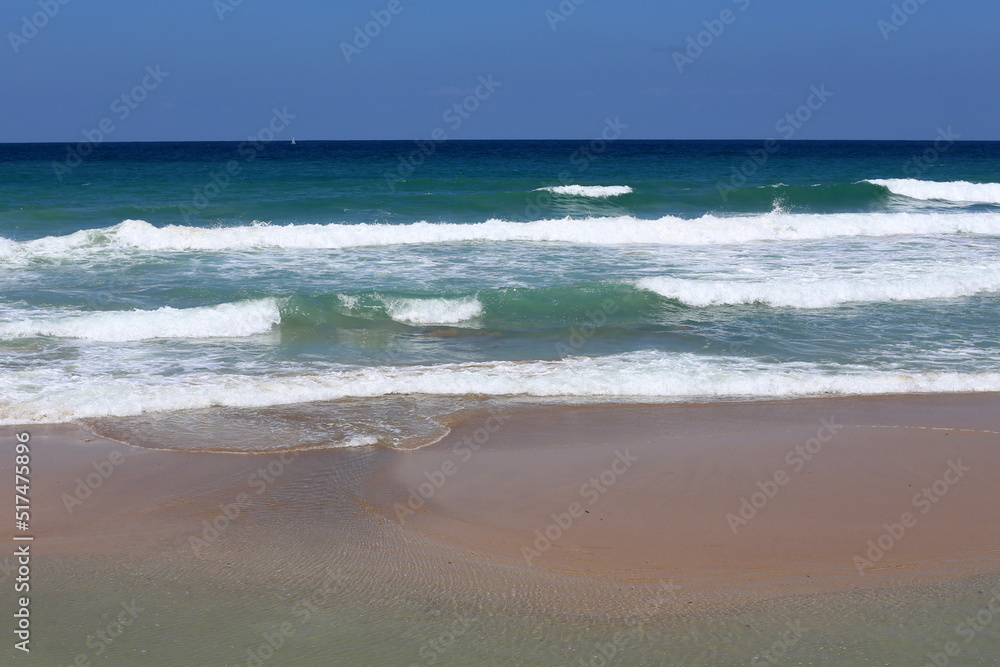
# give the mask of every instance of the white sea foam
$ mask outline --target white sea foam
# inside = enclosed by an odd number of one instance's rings
[[[474,296],[460,299],[432,298],[423,299],[415,298],[391,298],[385,299],[386,310],[392,319],[402,323],[420,325],[454,325],[468,322],[482,314],[483,306]]]
[[[648,351],[595,358],[571,357],[558,361],[462,363],[404,367],[361,367],[308,375],[230,375],[202,374],[181,376],[81,377],[72,372],[53,369],[7,373],[0,380],[0,423],[61,422],[84,418],[137,415],[148,412],[228,406],[249,408],[354,397],[371,397],[399,394],[569,397],[581,401],[638,399],[673,400],[720,397],[773,398],[828,394],[839,395],[945,392],[1000,391],[1000,372],[960,373],[877,371],[858,366],[839,366],[802,363],[770,364],[747,359],[664,353]]]
[[[791,275],[765,280],[689,279],[667,277],[653,277],[637,280],[636,286],[696,307],[758,303],[782,307],[809,308],[825,308],[853,302],[881,302],[965,297],[980,293],[1000,291],[1000,264],[913,269],[906,274],[891,274],[819,279]]]
[[[0,339],[46,336],[113,342],[121,342],[165,338],[197,338],[242,337],[269,332],[280,320],[279,303],[274,298],[212,306],[183,309],[165,307],[154,310],[110,311],[83,313],[68,316],[52,312],[35,318],[0,324]]]
[[[370,446],[378,443],[378,438],[374,436],[369,435],[365,436],[353,436],[341,441],[334,446],[337,448],[348,448]]]
[[[604,198],[622,195],[632,193],[633,189],[629,186],[595,186],[573,185],[567,185],[563,186],[551,186],[538,188],[534,191],[547,191],[555,194],[597,198]]]
[[[16,259],[18,253],[19,243],[0,237],[0,260],[5,260],[10,261]]]
[[[374,294],[370,298],[375,300],[390,318],[398,322],[414,325],[470,325],[483,311],[483,306],[475,296],[450,299],[446,298],[408,298],[385,296]],[[365,309],[362,298],[356,295],[338,294],[338,299],[349,309],[353,311]]]
[[[338,294],[338,299],[349,309],[353,309],[357,307],[360,302],[360,298],[354,295]]]
[[[1000,204],[1000,183],[975,183],[963,181],[946,182],[928,181],[912,179],[872,179],[867,182],[888,188],[891,192],[914,199],[925,200],[942,200],[956,202],[987,203]]]
[[[156,227],[142,220],[127,220],[111,228],[81,231],[65,236],[17,242],[0,251],[0,260],[49,259],[72,259],[83,252],[125,251],[170,252],[197,251],[238,251],[269,248],[284,249],[333,249],[357,247],[489,241],[498,242],[559,242],[600,245],[654,244],[679,245],[709,245],[854,237],[879,237],[901,235],[933,235],[967,233],[1000,236],[1000,214],[991,212],[965,213],[878,213],[792,214],[776,211],[755,216],[723,217],[708,215],[693,220],[668,216],[655,220],[636,219],[630,216],[578,219],[566,218],[521,223],[497,220],[468,224],[418,222],[410,224],[316,224],[273,226],[268,225],[216,228],[174,226]]]

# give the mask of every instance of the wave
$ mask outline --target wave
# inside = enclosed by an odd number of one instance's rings
[[[482,313],[482,306],[475,298],[455,299],[435,298],[437,299],[410,299],[388,300],[387,305],[388,312],[392,319],[404,323],[422,325],[452,325],[470,321]]]
[[[805,309],[834,307],[849,303],[877,303],[965,297],[1000,292],[1000,263],[938,267],[913,266],[902,272],[818,279],[795,275],[778,276],[764,280],[654,276],[632,281],[607,281],[538,288],[510,287],[457,296],[395,294],[372,291],[359,293],[279,296],[203,307],[80,313],[7,311],[4,315],[8,322],[0,325],[0,340],[36,337],[54,337],[106,342],[191,338],[232,338],[253,336],[274,331],[291,332],[326,327],[336,329],[380,329],[404,331],[409,327],[448,327],[519,331],[535,328],[560,328],[580,325],[614,327],[638,323],[664,323],[665,308],[704,307],[751,304]]]
[[[568,357],[558,361],[461,363],[403,367],[357,367],[331,372],[297,376],[187,375],[176,379],[168,377],[86,378],[67,371],[50,371],[40,392],[3,392],[9,396],[21,395],[22,401],[0,400],[0,424],[63,422],[86,418],[135,416],[144,413],[216,407],[251,408],[392,395],[561,397],[579,402],[610,400],[692,400],[708,398],[786,398],[802,396],[1000,391],[1000,373],[911,373],[899,371],[873,371],[860,367],[798,363],[770,364],[743,358],[706,357],[688,353],[669,353],[648,351],[601,357]]]
[[[547,191],[554,194],[598,198],[604,198],[633,193],[633,189],[629,186],[595,186],[573,185],[566,185],[564,186],[549,186],[535,189],[535,191]]]
[[[347,308],[350,314],[364,316],[368,314],[381,312],[394,321],[414,325],[456,325],[470,322],[483,313],[483,307],[475,296],[456,298],[410,298],[373,293],[369,295],[349,295],[339,294],[335,296]]]
[[[781,183],[757,186],[747,186],[721,190],[727,209],[737,211],[772,211],[775,207],[800,213],[840,213],[878,210],[890,202],[890,194],[885,188],[863,181],[856,183],[816,184],[812,185],[792,185]],[[712,198],[717,198],[721,191],[713,191],[698,198],[700,205],[714,210],[718,205]]]
[[[648,221],[627,216],[577,219],[568,218],[519,223],[497,220],[469,224],[417,222],[408,224],[253,225],[237,227],[188,227],[173,225],[158,228],[142,220],[127,220],[112,227],[79,231],[69,235],[17,242],[6,240],[0,259],[15,261],[30,259],[71,260],[82,252],[102,252],[110,249],[153,252],[230,251],[269,249],[331,249],[424,244],[483,242],[556,242],[595,245],[659,244],[664,245],[723,245],[761,241],[791,241],[853,237],[956,234],[1000,235],[1000,216],[996,213],[840,213],[827,215],[776,211],[760,215],[735,217],[707,215],[692,220],[670,216]]]
[[[884,187],[893,193],[913,199],[924,200],[939,200],[963,203],[979,203],[1000,204],[1000,183],[975,183],[964,181],[945,182],[927,181],[912,179],[870,179],[865,182]]]
[[[369,323],[384,320],[412,326],[475,326],[474,320],[483,313],[483,307],[476,297],[446,298],[433,297],[415,298],[375,293],[365,293],[358,295],[337,294],[317,297],[278,297],[182,309],[166,307],[153,310],[111,311],[68,314],[64,311],[31,312],[29,317],[15,311],[5,313],[8,320],[20,315],[22,319],[0,324],[0,340],[40,337],[50,337],[107,342],[129,342],[160,339],[241,338],[270,332],[280,325],[313,326],[326,323],[345,328],[354,328],[360,319]],[[309,307],[322,301],[326,307]]]
[[[669,216],[654,220],[637,219],[630,216],[573,219],[569,218],[521,222],[494,220],[478,223],[344,224],[266,225],[208,228],[170,225],[161,228],[140,220],[127,220],[113,227],[79,231],[69,235],[18,242],[6,240],[0,259],[19,261],[30,259],[66,260],[75,258],[83,252],[124,251],[168,252],[205,251],[240,251],[262,249],[335,249],[359,247],[476,242],[559,242],[595,245],[657,244],[669,245],[712,245],[767,241],[785,241],[906,235],[976,234],[1000,235],[1000,214],[990,212],[964,213],[845,213],[824,215],[775,212],[755,216],[727,217],[708,215],[693,220]]]
[[[281,317],[278,299],[263,299],[212,306],[181,309],[166,307],[148,311],[141,310],[86,313],[67,316],[47,316],[0,324],[0,339],[7,339],[46,336],[109,342],[123,342],[170,338],[201,338],[242,337],[268,332],[280,322]]]
[[[806,308],[826,308],[854,302],[884,302],[966,297],[981,293],[1000,291],[1000,264],[958,267],[950,266],[935,270],[922,269],[909,275],[891,275],[837,278],[833,279],[811,279],[793,276],[759,281],[741,281],[718,279],[687,279],[668,277],[654,277],[639,279],[636,286],[691,306],[704,307],[717,305],[762,304],[781,307]]]
[[[378,438],[370,435],[359,435],[346,438],[336,443],[332,448],[351,448],[371,446],[378,444]]]

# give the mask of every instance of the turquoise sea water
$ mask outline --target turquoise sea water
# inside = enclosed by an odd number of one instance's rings
[[[77,163],[78,148],[55,144],[0,147],[0,423],[51,422],[107,417],[166,415],[403,395],[549,397],[567,401],[750,399],[799,395],[1000,390],[1000,259],[1000,143],[940,142],[676,142],[662,141],[448,142],[428,151],[414,142],[178,143],[100,145]],[[334,444],[395,443],[392,432],[356,425]]]

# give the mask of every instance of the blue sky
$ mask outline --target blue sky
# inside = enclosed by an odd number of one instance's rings
[[[796,132],[795,139],[933,139],[940,127],[950,127],[964,139],[1000,139],[996,118],[1000,100],[999,3],[982,0],[722,0],[679,2],[644,0],[509,0],[493,3],[452,0],[291,0],[285,3],[263,0],[5,0],[0,11],[0,79],[1,141],[75,141],[105,125],[107,141],[241,139],[267,125],[275,107],[295,116],[285,131],[299,139],[420,139],[441,127],[453,139],[582,138],[597,136],[608,117],[629,125],[622,138],[755,139],[777,136],[775,124],[807,102],[813,85],[833,93]],[[372,11],[387,25],[368,25],[373,38],[355,42],[356,30],[373,21]],[[466,104],[459,128],[444,119],[455,104]],[[482,76],[500,84],[471,100]]]

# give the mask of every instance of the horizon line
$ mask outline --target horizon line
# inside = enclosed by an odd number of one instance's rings
[[[775,141],[781,143],[853,142],[860,143],[891,142],[934,142],[938,138],[902,139],[849,139],[837,138],[815,139],[780,139],[772,137],[759,138],[642,138],[616,139],[610,143],[656,142],[760,142]],[[69,145],[91,143],[96,146],[105,145],[189,143],[242,143],[252,139],[176,139],[168,140],[101,141],[95,144],[86,140],[78,141],[69,140],[39,141],[0,141],[0,146],[33,145]],[[435,143],[510,142],[584,142],[601,140],[590,136],[589,138],[509,139],[484,138],[478,139],[446,139]],[[433,141],[425,137],[415,139],[295,139],[296,144],[308,142],[312,143],[405,142]],[[952,143],[1000,143],[1000,139],[957,139]],[[283,139],[261,143],[291,145],[291,140]]]

